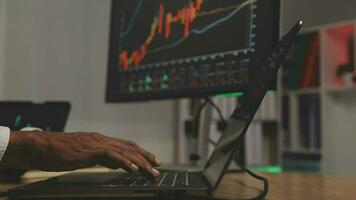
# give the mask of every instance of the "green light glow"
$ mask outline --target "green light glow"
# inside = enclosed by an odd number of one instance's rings
[[[22,117],[21,115],[17,115],[15,119],[14,126],[16,127],[20,125]]]
[[[151,77],[149,76],[147,76],[146,75],[145,80],[147,83],[151,83],[152,81]]]
[[[164,75],[162,78],[162,80],[167,81],[168,79],[168,75]]]
[[[134,87],[131,85],[129,85],[129,91],[130,93],[134,92]]]
[[[242,92],[237,92],[233,93],[226,93],[215,95],[215,97],[240,97],[244,95],[244,93]],[[274,92],[276,91],[274,90],[268,90],[267,93]]]
[[[237,92],[235,93],[229,93],[219,94],[214,97],[238,97],[243,96],[244,93],[242,92]]]
[[[282,173],[282,171],[283,171],[281,167],[277,166],[264,166],[260,167],[254,166],[250,166],[252,167],[247,167],[255,171],[260,171],[272,173]]]

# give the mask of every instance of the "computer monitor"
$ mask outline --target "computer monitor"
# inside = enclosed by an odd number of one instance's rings
[[[253,71],[259,69],[250,69],[250,61],[259,58],[272,49],[278,40],[279,33],[278,29],[279,21],[279,0],[164,0],[112,0],[112,7],[110,40],[106,98],[106,102],[124,102],[187,97],[205,97],[216,94],[244,91],[244,80]]]

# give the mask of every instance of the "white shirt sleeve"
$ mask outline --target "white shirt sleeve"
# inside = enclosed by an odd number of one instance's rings
[[[8,127],[4,127],[0,126],[0,162],[5,152],[9,142],[10,136],[10,129]]]

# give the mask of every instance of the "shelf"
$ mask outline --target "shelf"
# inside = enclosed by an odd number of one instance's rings
[[[321,155],[321,150],[319,149],[283,149],[283,153],[292,153],[301,154],[316,155]]]
[[[323,92],[330,93],[346,93],[355,92],[356,94],[356,86],[352,86],[348,87],[334,87],[322,88],[318,88],[300,89],[283,91],[282,94],[285,95],[302,95],[315,94]]]
[[[331,87],[329,88],[324,88],[323,90],[327,93],[332,93],[330,94],[337,93],[344,93],[355,92],[356,94],[356,87]]]
[[[284,94],[282,95],[301,95],[312,94],[316,94],[320,92],[320,88],[310,88],[306,89],[303,89],[289,90],[281,92]]]
[[[254,118],[253,121],[256,122],[264,123],[265,122],[273,122],[277,123],[279,120],[280,119],[272,119],[274,118],[269,119],[265,118],[261,118],[257,117],[258,118]]]

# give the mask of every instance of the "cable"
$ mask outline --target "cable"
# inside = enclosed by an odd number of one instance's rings
[[[225,129],[227,125],[227,121],[223,115],[221,110],[219,108],[215,103],[215,102],[210,99],[211,98],[206,98],[206,102],[207,100],[208,102],[217,112],[220,118],[220,122],[218,124],[218,130],[221,131],[225,130]],[[214,139],[209,138],[208,137],[208,142],[209,142],[215,146],[218,144],[213,140]],[[220,124],[221,123],[223,124]]]
[[[215,102],[210,99],[210,98],[205,98],[206,103],[207,102],[217,111],[220,118],[220,121],[224,124],[221,126],[223,126],[222,130],[224,130],[225,129],[227,125],[227,121],[224,117],[221,110],[219,108],[215,103]],[[217,141],[216,143],[213,139],[209,138],[208,137],[208,142],[214,145],[215,146],[217,145]],[[219,127],[218,125],[218,128],[220,131]]]
[[[268,184],[268,179],[259,175],[258,175],[246,168],[243,168],[244,172],[245,171],[251,176],[256,179],[263,181],[264,185],[264,187],[260,194],[255,197],[251,198],[240,198],[236,199],[230,198],[229,199],[220,197],[207,196],[207,197],[195,196],[197,200],[199,200],[199,198],[213,200],[260,200],[265,199],[266,196],[268,192],[269,187]]]
[[[263,181],[264,184],[264,188],[262,192],[256,197],[253,199],[262,199],[267,195],[269,188],[268,179],[262,176],[258,175],[246,168],[243,168],[248,174],[256,179]]]
[[[204,101],[199,107],[195,114],[193,121],[193,137],[197,137],[199,134],[199,128],[201,112],[202,112],[204,107],[208,104],[208,101],[206,97],[204,100]]]
[[[213,102],[210,98],[206,98],[206,102],[207,100],[209,104],[217,111],[221,121],[225,123],[227,123],[227,121],[224,117],[221,110],[219,108],[215,103],[216,102]]]
[[[217,142],[214,141],[210,138],[208,138],[208,142],[209,142],[215,146],[217,145]]]

